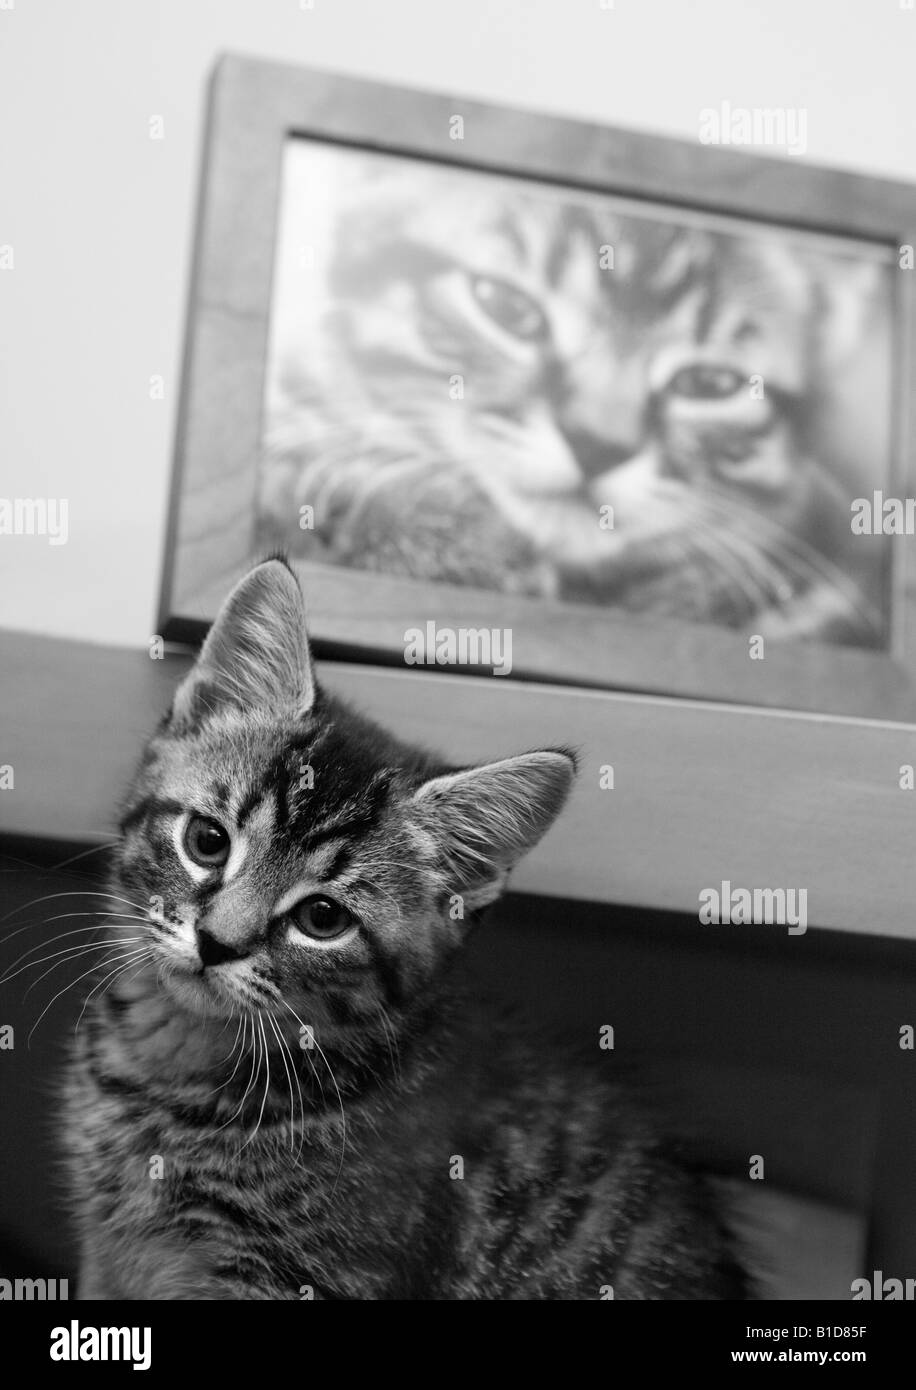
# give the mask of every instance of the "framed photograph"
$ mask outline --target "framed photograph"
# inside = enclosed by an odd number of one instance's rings
[[[213,74],[161,619],[166,638],[199,637],[231,584],[256,556],[282,549],[300,571],[319,654],[655,694],[905,720],[915,718],[910,414],[916,193],[900,184],[717,149],[228,56]]]

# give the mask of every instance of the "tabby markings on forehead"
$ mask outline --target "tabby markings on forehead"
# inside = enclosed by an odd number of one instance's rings
[[[255,822],[264,819],[260,812],[264,809],[259,807],[259,812],[251,817],[248,828],[244,831],[236,828],[230,832],[230,853],[225,865],[222,870],[222,882],[228,882],[234,878],[240,870],[246,857],[251,840],[251,836],[258,833],[259,827]]]
[[[306,872],[310,877],[326,880],[335,876],[335,867],[342,850],[347,849],[346,841],[342,837],[338,839],[329,839],[314,847],[308,841],[304,847],[305,865]]]
[[[301,900],[321,890],[324,886],[338,878],[346,866],[340,864],[342,855],[349,859],[349,847],[342,841],[329,841],[313,852],[309,846],[305,846],[303,872],[296,883],[279,898],[273,910],[276,917],[285,915]]]
[[[169,798],[161,798],[151,795],[143,798],[127,811],[122,819],[121,828],[126,833],[138,826],[149,816],[171,816],[180,815],[185,809],[183,802]]]

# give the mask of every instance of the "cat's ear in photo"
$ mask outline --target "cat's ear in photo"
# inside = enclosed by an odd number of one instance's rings
[[[426,832],[436,840],[446,867],[450,891],[462,895],[473,908],[485,906],[499,895],[512,868],[543,837],[565,804],[576,773],[575,755],[561,748],[536,751],[476,767],[439,775],[421,785],[413,796],[412,807]]]
[[[274,558],[261,562],[239,581],[222,605],[193,668],[177,690],[172,707],[172,722],[192,725],[227,705],[243,710],[262,708],[293,711],[301,716],[309,712],[315,700],[316,682],[306,630],[304,604],[298,578],[283,559]]]

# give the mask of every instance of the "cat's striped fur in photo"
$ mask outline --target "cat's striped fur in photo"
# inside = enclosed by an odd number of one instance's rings
[[[575,774],[574,756],[560,747],[457,770],[400,741],[321,690],[310,658],[299,582],[283,562],[259,564],[233,591],[145,753],[124,807],[113,883],[120,910],[110,923],[114,977],[89,1000],[66,1085],[69,1164],[82,1249],[80,1299],[599,1299],[723,1299],[744,1297],[744,1281],[703,1180],[675,1161],[633,1102],[608,1078],[596,1038],[592,1056],[569,1056],[461,986],[461,945],[520,857],[541,839],[563,807]]]
[[[596,604],[646,617],[697,621],[787,638],[877,646],[885,636],[886,547],[851,536],[850,505],[889,450],[880,403],[887,374],[876,329],[889,311],[881,270],[782,236],[726,232],[620,213],[604,205],[555,199],[489,178],[372,156],[351,167],[339,160],[302,177],[341,188],[325,280],[292,272],[278,281],[259,487],[260,544],[287,546],[294,558],[548,600]],[[304,505],[314,508],[314,531],[300,526]],[[308,220],[293,237],[308,241]]]

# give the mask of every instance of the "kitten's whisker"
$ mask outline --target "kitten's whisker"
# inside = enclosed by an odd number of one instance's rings
[[[87,996],[79,1013],[74,1030],[74,1037],[77,1033],[87,1006],[97,991],[101,988],[100,999],[116,976],[124,973],[131,968],[131,963],[119,966],[102,980],[94,986]],[[141,967],[154,957],[154,953],[148,946],[139,951],[139,958]]]
[[[333,1071],[327,1058],[314,1035],[313,1029],[311,1035],[313,1042],[326,1066],[336,1093],[340,1110],[342,1131],[342,1144],[340,1161],[334,1183],[328,1200],[332,1200],[342,1172],[347,1142],[346,1119],[342,1096]],[[306,1028],[298,1016],[285,999],[281,997],[281,1001],[287,1009],[291,1012],[301,1028]]]
[[[55,871],[60,870],[70,865],[91,855],[116,848],[120,843],[120,839],[112,839],[105,843],[97,846],[92,847],[74,855],[58,863],[51,868]]]
[[[305,1116],[304,1103],[300,1081],[298,1068],[289,1043],[283,1037],[282,1031],[274,1018],[274,1024],[281,1047],[285,1047],[289,1056],[290,1069],[295,1080],[299,1099],[300,1117],[300,1139],[299,1146],[296,1152],[295,1160],[298,1164],[305,1142]]]
[[[381,896],[388,899],[393,905],[399,921],[402,916],[401,908],[395,897],[391,893],[384,889],[374,880],[368,878],[361,872],[359,876],[361,883],[366,885],[371,888]]]
[[[310,1056],[308,1048],[299,1049],[304,1052],[321,1097],[322,1104],[325,1104],[325,1095],[322,1080]],[[276,992],[276,1001],[286,1007],[296,1020],[302,1030],[309,1033],[313,1038],[314,1030],[308,1028],[282,996]]]
[[[54,996],[39,1016],[29,1033],[27,1039],[27,1049],[30,1049],[31,1038],[42,1020],[53,1005],[63,994],[99,969],[103,969],[107,965],[113,964],[113,960],[124,959],[124,956],[114,956],[103,962],[97,962],[88,970],[74,980],[70,982]],[[133,955],[135,952],[128,952],[127,955]]]
[[[57,964],[63,964],[66,959],[77,959],[81,956],[94,950],[104,950],[116,945],[142,941],[141,937],[135,936],[82,944],[68,947],[34,960],[28,961],[17,970],[0,977],[0,985],[7,984],[29,969],[43,965],[50,961],[57,961]],[[33,987],[51,971],[47,971],[35,979],[26,992],[25,998]],[[57,966],[51,966],[52,971]]]
[[[381,861],[373,858],[370,866],[373,871],[392,868],[399,869],[409,873],[414,873],[416,870],[416,862],[409,862],[389,860]]]
[[[47,945],[70,936],[96,932],[105,929],[105,923],[98,921],[90,926],[69,930],[41,940],[14,960],[7,969],[12,970],[36,951],[41,950]],[[45,926],[48,922],[37,922],[28,925],[33,926]],[[65,917],[83,914],[64,914]],[[97,916],[92,913],[87,915]]]
[[[267,1009],[267,1015],[268,1021],[280,1048],[281,1059],[287,1078],[290,1100],[290,1152],[293,1153],[295,1142],[295,1124],[294,1120],[295,1110],[295,1105],[292,1086],[292,1078],[287,1064],[284,1044],[271,1011]]]
[[[379,1001],[375,1006],[381,1018],[389,1054],[392,1064],[394,1074],[397,1080],[401,1081],[401,1067],[399,1042],[396,1031],[383,1005]]]
[[[66,897],[74,897],[85,898],[95,896],[126,903],[141,913],[147,911],[148,905],[136,903],[131,900],[112,893],[93,890],[81,890],[79,891],[68,891],[45,895],[13,909],[0,919],[0,924],[8,920],[19,912],[44,902]]]
[[[322,1106],[326,1103],[324,1090],[322,1080],[309,1054],[308,1049],[304,1049],[307,1062],[311,1071],[313,1077],[317,1085],[319,1094],[321,1098]]]
[[[255,1064],[257,1060],[257,1068],[259,1072],[260,1064],[259,1055],[255,1045],[257,1038],[252,1019],[252,1035],[250,1043],[240,1056],[240,1064],[249,1049],[252,1054],[252,1068],[240,1104],[231,1117],[211,1133],[215,1135],[232,1123],[241,1113],[244,1108],[249,1093],[255,1082]]]
[[[56,941],[75,935],[101,931],[110,929],[125,930],[128,923],[149,924],[142,919],[125,916],[118,921],[104,922],[97,922],[91,926],[69,930],[41,940],[18,957],[7,969],[12,970],[22,961],[35,952]],[[51,918],[41,923],[34,923],[29,925],[46,925],[52,921],[81,916],[109,915],[107,914],[86,913],[62,914],[55,918]],[[9,940],[19,933],[13,933],[11,937],[7,938],[2,944]]]
[[[265,1067],[265,1081],[263,1097],[257,1121],[254,1129],[239,1151],[240,1153],[251,1143],[258,1133],[263,1117],[270,1086],[269,1052],[261,1014],[259,1010],[258,1015],[258,1023],[262,1044]]]
[[[342,1096],[333,1071],[327,1058],[316,1038],[314,1044],[323,1060],[328,1071],[337,1096],[341,1115],[342,1136],[341,1153],[338,1168],[329,1198],[329,1201],[333,1200],[342,1171],[345,1157],[347,1142],[346,1119]]]
[[[241,1036],[242,1042],[239,1052],[239,1056],[232,1071],[226,1081],[204,1094],[207,1096],[215,1094],[224,1089],[229,1085],[235,1076],[241,1064],[246,1050],[247,1030],[247,1015],[241,1011],[237,1032],[230,1052],[219,1062],[220,1067],[230,1061],[235,1052]]]

